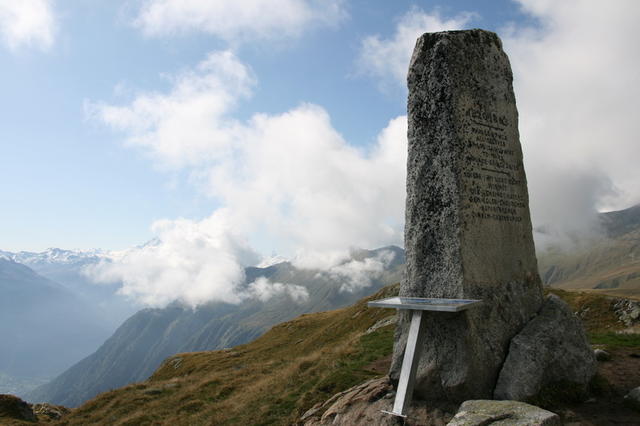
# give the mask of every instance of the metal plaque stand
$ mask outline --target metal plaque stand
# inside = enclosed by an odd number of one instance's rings
[[[405,418],[412,399],[416,373],[425,336],[423,311],[459,312],[480,304],[480,300],[454,299],[437,299],[406,297],[395,297],[368,302],[369,307],[379,307],[401,309],[407,309],[411,311],[411,322],[409,330],[395,399],[392,411],[382,411],[384,413]]]

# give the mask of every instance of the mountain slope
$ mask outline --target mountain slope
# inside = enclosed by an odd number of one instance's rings
[[[366,379],[381,374],[370,369],[371,362],[389,355],[393,347],[392,339],[395,323],[391,323],[363,336],[363,332],[381,320],[395,315],[392,310],[367,308],[365,299],[348,308],[301,316],[292,321],[275,326],[263,336],[249,344],[219,351],[179,354],[167,359],[148,381],[103,394],[74,411],[63,423],[68,425],[101,423],[108,413],[114,424],[175,424],[291,424],[296,415],[334,394]],[[387,297],[397,293],[398,285],[382,289],[374,298]]]
[[[13,261],[26,265],[40,275],[60,284],[88,305],[92,306],[96,313],[102,320],[111,333],[127,318],[142,307],[126,299],[117,293],[121,283],[103,284],[95,284],[84,274],[84,270],[87,266],[96,264],[105,258],[106,254],[100,250],[82,251],[67,250],[56,248],[51,248],[41,252],[29,252],[23,251],[15,253],[0,250],[0,256]]]
[[[41,276],[26,266],[0,257],[0,335],[2,339],[0,346],[0,393],[9,392],[22,393],[32,383],[42,382],[43,378],[54,376],[73,363],[90,353],[105,336],[106,331],[91,309],[80,302],[74,295],[61,285]]]
[[[104,393],[71,412],[60,424],[67,425],[102,424],[107,420],[114,425],[170,424],[175,425],[239,425],[280,425],[303,424],[300,417],[314,407],[317,418],[332,404],[316,405],[343,391],[368,379],[388,374],[395,325],[394,310],[369,308],[365,305],[368,300],[397,295],[398,285],[384,287],[378,293],[347,308],[300,316],[293,320],[276,326],[253,342],[226,350],[177,354],[167,359],[147,381]],[[599,366],[604,380],[611,379],[607,395],[599,394],[596,399],[582,405],[555,406],[554,411],[559,408],[566,409],[573,422],[583,424],[637,424],[638,414],[622,406],[622,396],[640,380],[640,360],[627,356],[640,348],[640,335],[625,334],[621,341],[612,343],[606,341],[621,336],[614,332],[625,327],[614,307],[616,302],[602,296],[559,291],[559,295],[567,300],[573,311],[580,313],[591,339],[612,353],[612,360]],[[371,394],[360,394],[351,402],[355,405],[370,402]],[[338,412],[350,409],[345,403]],[[626,378],[618,373],[626,368]]]
[[[572,248],[553,247],[538,255],[539,268],[543,282],[548,285],[566,289],[588,289],[618,296],[640,297],[640,204],[625,210],[600,214],[602,234],[577,243]]]
[[[303,301],[296,301],[285,295],[267,300],[251,299],[237,305],[218,303],[206,305],[194,310],[176,305],[161,309],[144,309],[130,318],[95,352],[47,384],[26,395],[29,401],[45,401],[68,406],[75,406],[103,391],[146,379],[166,357],[179,352],[218,349],[245,343],[261,335],[273,325],[305,313],[321,311],[346,306],[388,284],[399,281],[404,263],[404,252],[396,246],[370,251],[360,251],[354,254],[354,261],[375,258],[384,253],[393,253],[393,258],[385,270],[371,278],[368,286],[347,286],[352,291],[345,291],[346,281],[344,277],[315,270],[300,270],[287,262],[264,268],[247,268],[247,284],[259,277],[264,277],[274,282],[296,283],[307,290],[309,297]]]

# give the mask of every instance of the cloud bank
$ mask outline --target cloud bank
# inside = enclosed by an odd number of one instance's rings
[[[640,53],[631,34],[636,32],[635,16],[640,12],[640,3],[632,1],[621,1],[602,6],[586,1],[556,2],[521,0],[522,11],[537,20],[538,26],[525,28],[510,28],[503,39],[514,70],[514,83],[520,115],[520,128],[530,189],[532,216],[537,224],[556,224],[559,229],[569,234],[588,229],[594,221],[596,210],[624,208],[640,201],[637,184],[640,180],[640,170],[636,161],[640,156],[640,146],[637,142],[640,124],[636,117],[635,101],[640,95],[640,77],[636,71],[640,65]]]
[[[127,143],[145,151],[162,167],[189,169],[195,182],[220,204],[220,208],[202,222],[184,219],[159,221],[152,226],[156,239],[152,244],[128,250],[123,256],[90,272],[98,281],[119,280],[124,282],[123,293],[150,305],[162,306],[177,298],[192,306],[213,300],[237,303],[245,297],[237,287],[244,281],[243,267],[260,262],[252,248],[268,240],[269,247],[260,247],[265,252],[276,251],[290,256],[297,267],[328,269],[349,259],[349,247],[376,247],[391,244],[401,244],[403,227],[405,166],[406,160],[406,117],[393,118],[380,133],[372,148],[365,150],[349,144],[332,125],[329,115],[320,105],[303,104],[280,114],[256,114],[244,123],[236,120],[232,113],[237,102],[250,95],[255,80],[250,70],[231,51],[212,52],[198,65],[173,77],[173,87],[165,93],[139,93],[127,104],[86,103],[87,114],[123,134]],[[292,283],[267,283],[260,281],[250,286],[256,294],[271,295],[286,294],[294,300],[303,300],[302,291]],[[343,267],[344,277],[353,277],[359,265],[355,263],[349,271]],[[367,263],[360,269],[376,273],[380,267]],[[354,287],[365,285],[364,277],[359,277]]]
[[[11,50],[16,50],[22,47],[36,47],[45,50],[51,47],[54,41],[56,28],[56,20],[53,11],[53,0],[0,0],[0,36],[4,44]]]
[[[299,36],[303,31],[316,26],[334,26],[346,17],[342,0],[236,0],[232,1],[218,0],[147,0],[141,7],[133,24],[149,36],[168,36],[193,32],[201,32],[210,34],[230,42],[236,42],[251,39],[269,39]]]

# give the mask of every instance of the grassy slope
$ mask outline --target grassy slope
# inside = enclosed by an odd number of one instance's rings
[[[179,354],[167,359],[149,380],[102,394],[75,410],[60,423],[66,425],[103,424],[122,425],[142,425],[165,424],[179,425],[232,424],[292,424],[309,408],[339,392],[378,375],[370,369],[373,362],[388,357],[392,350],[394,325],[383,327],[369,334],[364,333],[373,324],[393,314],[390,310],[366,308],[366,301],[396,294],[398,289],[397,285],[388,287],[348,308],[306,315],[276,326],[254,342],[227,350]],[[619,335],[614,332],[624,327],[611,309],[612,299],[598,295],[550,289],[568,302],[574,312],[582,317],[592,341],[609,349],[630,348],[640,349],[640,335]]]
[[[366,301],[375,298],[387,297],[397,292],[397,285],[388,287],[348,308],[301,316],[292,321],[276,326],[254,342],[228,350],[179,354],[167,359],[148,381],[101,394],[76,410],[61,423],[70,425],[106,423],[118,425],[171,424],[177,425],[220,424],[289,424],[317,402],[324,401],[334,394],[377,375],[366,368],[371,362],[389,355],[392,350],[394,325],[383,327],[369,334],[362,333],[380,320],[393,314],[391,310],[366,308]]]

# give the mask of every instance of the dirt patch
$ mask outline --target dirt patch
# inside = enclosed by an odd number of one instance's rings
[[[565,424],[585,425],[589,426],[594,425],[602,426],[613,425],[640,425],[640,413],[625,406],[622,399],[631,389],[640,386],[640,348],[621,348],[611,351],[612,359],[608,361],[599,363],[598,373],[604,379],[605,385],[600,395],[596,395],[585,403],[564,406],[554,411],[562,416]]]
[[[369,364],[364,369],[370,371],[377,373],[375,374],[379,374],[386,375],[389,371],[391,366],[392,358],[392,354],[385,357],[377,360]]]

